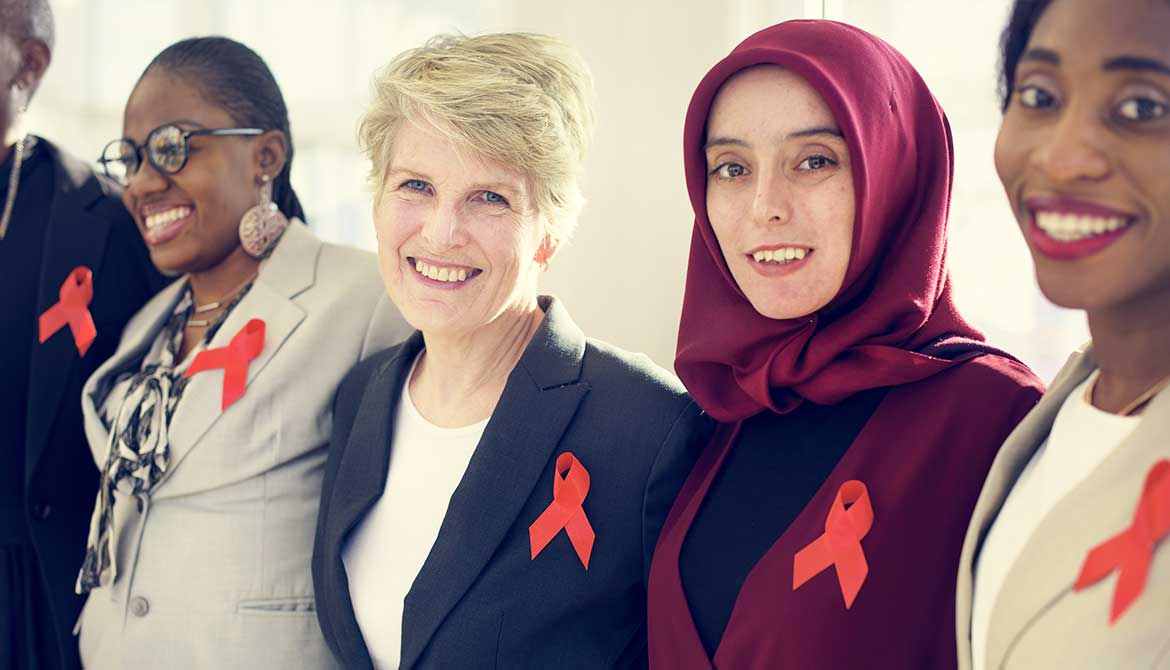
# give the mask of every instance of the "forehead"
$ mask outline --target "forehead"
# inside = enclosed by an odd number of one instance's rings
[[[428,122],[421,120],[405,119],[397,128],[389,170],[410,170],[440,182],[446,182],[453,185],[490,183],[507,185],[519,191],[529,191],[529,180],[525,173],[503,162],[479,153],[456,141]]]
[[[1029,42],[1029,48],[1046,48],[1057,52],[1065,60],[1091,60],[1095,68],[1103,60],[1120,55],[1143,56],[1166,61],[1170,55],[1170,4],[1167,0],[1054,0],[1039,20]]]
[[[761,133],[784,135],[794,131],[821,126],[835,128],[837,124],[830,109],[823,99],[809,83],[797,74],[775,65],[758,65],[738,72],[723,84],[715,98],[708,116],[707,137]]]
[[[181,120],[193,121],[204,127],[213,128],[230,127],[236,125],[230,115],[219,106],[206,100],[201,90],[190,77],[174,74],[162,69],[156,69],[146,74],[133,91],[127,103],[123,124],[124,136],[141,142],[150,131],[159,126]]]

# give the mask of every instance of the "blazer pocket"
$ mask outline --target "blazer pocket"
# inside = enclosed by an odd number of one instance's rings
[[[278,617],[315,616],[316,612],[315,597],[287,597],[286,598],[256,599],[240,600],[237,605],[237,613],[245,616]]]

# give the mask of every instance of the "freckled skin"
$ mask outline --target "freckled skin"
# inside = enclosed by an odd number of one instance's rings
[[[843,139],[830,133],[791,138],[790,134],[820,127],[840,131],[831,111],[814,89],[800,77],[775,65],[751,67],[728,80],[716,96],[708,120],[707,141],[722,137],[735,140],[733,144],[707,146],[707,214],[729,268],[740,289],[759,313],[776,320],[810,315],[829,303],[841,289],[851,253],[855,201],[849,151]],[[795,273],[769,277],[749,255],[759,247],[781,244],[814,249]]]

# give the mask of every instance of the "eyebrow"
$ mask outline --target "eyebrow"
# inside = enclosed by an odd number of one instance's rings
[[[843,134],[839,129],[828,127],[816,127],[795,131],[788,134],[784,137],[785,141],[802,138],[825,135],[843,139]],[[704,145],[704,151],[721,146],[735,146],[748,147],[748,143],[740,139],[728,137],[716,137],[708,140]]]
[[[1170,66],[1154,58],[1131,55],[1122,55],[1106,59],[1101,68],[1108,72],[1127,71],[1152,72],[1170,76]],[[1061,62],[1060,56],[1054,51],[1042,48],[1035,48],[1029,50],[1022,55],[1021,60],[1037,61],[1059,66]]]
[[[1103,69],[1107,71],[1129,71],[1152,72],[1166,75],[1170,75],[1170,67],[1164,63],[1152,58],[1138,56],[1125,55],[1107,59],[1103,65]]]
[[[1061,60],[1059,55],[1054,51],[1042,48],[1033,48],[1028,50],[1020,57],[1020,61],[1037,61],[1059,66]]]

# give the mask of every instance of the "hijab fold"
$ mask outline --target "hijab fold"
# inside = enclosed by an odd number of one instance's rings
[[[920,381],[982,352],[1002,353],[984,344],[982,335],[961,317],[952,300],[946,264],[946,225],[953,181],[953,146],[948,119],[920,76],[902,55],[879,39],[859,29],[829,20],[783,22],[752,35],[712,68],[699,85],[688,108],[684,133],[684,157],[687,185],[695,215],[675,366],[678,374],[700,406],[721,422],[736,422],[766,409],[785,414],[806,401],[834,405],[859,391]],[[759,64],[775,64],[803,77],[824,99],[840,127],[851,156],[856,204],[852,251],[842,287],[831,303],[815,314],[798,319],[774,320],[757,313],[731,276],[706,213],[706,120],[720,87],[737,72]]]

